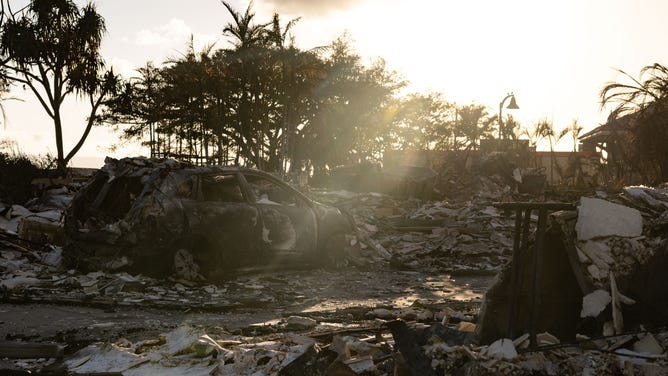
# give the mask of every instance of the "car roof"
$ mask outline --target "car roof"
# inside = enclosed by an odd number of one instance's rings
[[[216,172],[243,172],[256,173],[269,176],[273,176],[271,174],[257,169],[232,165],[220,165],[198,166],[186,161],[182,161],[170,158],[165,159],[159,158],[133,157],[128,157],[120,159],[114,159],[108,157],[105,161],[105,165],[101,169],[108,172],[122,167],[122,171],[113,175],[126,175],[130,172],[140,170],[147,174],[146,167],[150,170],[162,169],[172,171],[186,170],[199,173]]]

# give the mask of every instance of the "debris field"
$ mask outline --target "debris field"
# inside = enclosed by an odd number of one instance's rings
[[[3,374],[160,375],[554,375],[573,374],[667,375],[668,317],[667,248],[668,189],[664,187],[627,187],[618,192],[588,191],[580,195],[522,194],[504,178],[494,174],[466,177],[467,187],[443,199],[406,198],[380,193],[312,188],[305,194],[314,201],[346,212],[355,224],[353,236],[345,237],[347,251],[337,254],[338,262],[321,265],[244,265],[212,281],[176,271],[153,276],[133,270],[128,263],[92,270],[73,267],[68,259],[63,214],[81,186],[73,185],[52,189],[24,205],[1,205],[0,229],[0,369]],[[573,205],[574,210],[556,210],[547,215],[544,238],[538,234],[538,215],[527,216],[526,235],[514,215],[499,204],[514,202],[561,202]],[[543,260],[534,261],[538,242],[543,249]],[[531,280],[539,273],[539,288],[531,288]]]

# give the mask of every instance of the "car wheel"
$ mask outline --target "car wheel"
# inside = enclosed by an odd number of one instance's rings
[[[325,262],[326,266],[337,268],[342,268],[348,266],[349,261],[348,246],[345,234],[335,234],[330,236],[324,244],[322,252],[323,254],[322,260]]]
[[[187,280],[194,281],[199,281],[205,279],[201,273],[199,264],[195,260],[193,256],[188,250],[184,248],[180,248],[175,252],[174,257],[174,271],[177,277]]]

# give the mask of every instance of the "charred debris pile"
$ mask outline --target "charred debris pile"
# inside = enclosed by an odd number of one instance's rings
[[[336,255],[348,261],[322,270],[323,280],[345,271],[360,270],[372,278],[375,271],[388,269],[422,276],[499,273],[482,301],[414,300],[403,305],[354,308],[355,304],[328,312],[283,310],[276,319],[230,330],[224,320],[215,326],[188,324],[159,328],[164,334],[155,337],[129,340],[115,332],[91,336],[73,346],[58,338],[20,337],[2,343],[1,350],[6,352],[3,370],[81,374],[145,374],[150,373],[244,375],[266,374],[281,375],[458,375],[667,374],[668,284],[664,276],[668,266],[668,188],[631,186],[617,192],[591,191],[573,198],[573,191],[550,197],[542,190],[518,194],[518,180],[499,170],[483,174],[468,174],[436,175],[436,186],[449,187],[450,195],[440,188],[441,197],[417,198],[395,193],[352,192],[341,187],[310,189],[309,195],[317,201],[340,209],[355,220],[354,236],[344,238],[347,251]],[[280,306],[285,299],[300,300],[295,283],[287,282],[269,294],[253,276],[216,284],[205,281],[190,281],[177,274],[154,278],[125,270],[131,259],[97,270],[82,272],[68,266],[62,215],[78,186],[47,190],[41,198],[23,206],[3,204],[1,220],[0,283],[6,303],[47,302],[106,306],[223,311],[251,306]],[[543,241],[544,259],[534,268],[537,216],[528,216],[527,240],[512,263],[518,227],[513,213],[498,203],[543,201],[547,199],[571,203],[576,209],[550,212]],[[140,179],[150,179],[154,167],[142,159],[127,159]],[[31,347],[32,360],[10,354],[36,342],[48,342],[57,348]],[[539,290],[529,288],[537,272],[541,274]],[[405,186],[415,186],[415,174]],[[94,215],[87,225],[96,225]]]

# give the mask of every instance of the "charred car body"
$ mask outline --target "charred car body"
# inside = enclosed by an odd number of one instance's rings
[[[335,208],[320,204],[267,173],[247,168],[218,166],[200,167],[169,159],[126,158],[119,160],[107,158],[105,165],[76,195],[66,213],[65,224],[67,239],[64,255],[69,265],[85,270],[116,269],[123,267],[129,270],[159,276],[174,272],[186,278],[219,278],[229,271],[245,266],[285,265],[285,262],[303,264],[322,264],[343,258],[355,227],[351,218]]]

